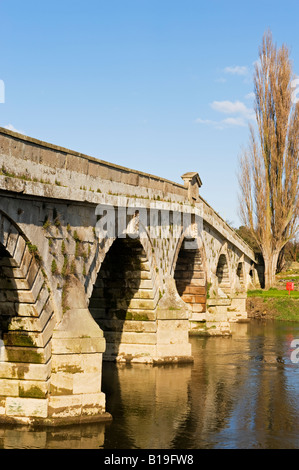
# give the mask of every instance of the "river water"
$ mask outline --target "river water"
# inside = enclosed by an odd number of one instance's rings
[[[0,448],[6,448],[131,449],[288,449],[299,448],[299,363],[292,361],[290,344],[293,338],[299,338],[299,323],[290,323],[252,320],[248,323],[232,324],[232,337],[190,338],[195,363],[178,366],[150,366],[144,365],[120,366],[110,363],[103,364],[103,390],[106,394],[107,410],[113,417],[112,424],[94,424],[67,427],[63,429],[30,431],[25,428],[0,427]]]

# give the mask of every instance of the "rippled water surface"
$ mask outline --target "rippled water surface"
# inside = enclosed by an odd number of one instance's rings
[[[299,448],[299,364],[292,363],[290,344],[293,338],[299,338],[299,324],[276,322],[253,322],[232,325],[233,335],[228,338],[215,337],[205,338],[194,337],[190,339],[194,358],[194,364],[178,366],[159,366],[155,367],[143,365],[125,366],[120,367],[110,363],[103,363],[103,390],[106,394],[107,409],[113,416],[113,421],[110,425],[97,424],[77,426],[52,431],[41,430],[35,432],[20,428],[0,428],[0,448],[91,448],[118,449],[190,449],[287,448]]]

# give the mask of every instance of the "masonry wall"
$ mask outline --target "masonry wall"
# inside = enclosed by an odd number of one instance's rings
[[[14,400],[6,390],[5,400],[0,399],[0,416],[8,412],[15,417],[20,408],[24,418],[36,417],[47,418],[48,413],[63,420],[68,412],[74,417],[101,414],[105,408],[105,400],[101,390],[101,360],[106,344],[101,331],[89,314],[95,308],[94,317],[106,332],[111,356],[117,357],[118,352],[127,356],[142,356],[146,350],[151,359],[168,361],[191,360],[191,349],[188,339],[190,312],[197,314],[196,295],[201,297],[201,313],[206,307],[206,282],[217,285],[217,264],[221,253],[227,257],[232,292],[238,290],[239,264],[244,263],[243,282],[246,289],[246,278],[254,261],[254,253],[202,198],[190,201],[188,197],[188,187],[157,177],[121,167],[1,129],[0,130],[0,208],[5,219],[18,229],[25,249],[39,259],[38,288],[51,297],[51,308],[37,321],[38,337],[43,339],[43,363],[37,365],[43,368],[43,408],[39,397],[33,404],[32,398],[19,396],[19,380],[15,385]],[[146,235],[141,241],[141,251],[135,250],[131,258],[133,265],[125,271],[124,280],[129,271],[138,273],[142,281],[150,281],[151,287],[140,285],[130,300],[126,291],[118,292],[115,299],[125,312],[121,326],[115,313],[105,319],[99,311],[108,299],[101,288],[113,288],[101,270],[113,247],[115,237],[99,238],[96,231],[98,217],[97,208],[105,205],[112,207],[135,207],[146,211]],[[155,233],[151,233],[149,211],[154,206],[159,214],[201,210],[203,221],[202,231],[195,236],[201,250],[191,268],[201,273],[197,282],[184,287],[184,291],[193,288],[194,302],[183,302],[175,285],[174,274],[179,254],[185,235],[183,225],[176,232],[170,220],[163,225],[162,220],[156,226]],[[12,328],[14,338],[32,337],[32,321],[20,323],[17,315],[7,324],[1,317],[1,328]],[[32,304],[47,300],[33,287],[34,298],[19,288],[18,295]],[[4,362],[2,380],[11,380],[10,373],[23,367],[12,362],[8,365]],[[10,277],[0,282],[0,295],[4,300]],[[29,281],[20,275],[17,282],[14,275],[10,279],[20,286]],[[31,380],[37,367],[29,361],[31,374],[25,380]],[[3,269],[15,271],[4,258]],[[136,235],[134,227],[128,235]],[[118,272],[117,258],[113,265]],[[7,341],[12,336],[7,331]],[[136,217],[136,222],[140,223],[140,216]],[[27,331],[21,331],[25,324]],[[114,350],[118,341],[118,351]]]

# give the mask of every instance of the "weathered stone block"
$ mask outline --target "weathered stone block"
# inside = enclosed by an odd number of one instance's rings
[[[20,380],[19,383],[19,396],[21,397],[34,398],[46,398],[48,395],[50,391],[50,380],[49,378],[46,382],[40,381],[26,381]]]
[[[28,144],[24,146],[24,151],[23,156],[24,154],[24,160],[28,160],[37,164],[39,163],[39,159],[40,153],[41,148],[37,146],[33,146],[33,145]]]
[[[190,322],[194,321],[195,322],[201,322],[206,320],[206,313],[202,313],[192,312],[191,316],[190,317]]]
[[[10,331],[3,336],[5,346],[19,346],[30,347],[43,348],[47,344],[49,340],[52,335],[53,329],[56,323],[56,319],[53,315],[47,323],[46,326],[42,332],[38,333],[27,331],[18,330],[14,331]]]
[[[143,279],[139,281],[137,287],[139,287],[141,289],[152,289],[154,282],[151,281],[153,280],[147,280]],[[131,287],[130,284],[129,287]]]
[[[63,354],[78,353],[76,354],[85,353],[100,353],[105,351],[105,338],[52,338],[52,354]]]
[[[35,262],[31,263],[33,257],[28,248],[26,247],[24,252],[22,260],[20,266],[20,270],[24,278],[25,277],[29,274],[28,273],[29,269],[34,266],[37,268],[37,266]],[[35,271],[35,267],[34,270],[32,271]],[[33,283],[33,278],[32,281]]]
[[[89,161],[87,159],[76,156],[69,153],[68,153],[66,157],[66,164],[65,166],[66,170],[84,174],[84,175],[88,174]]]
[[[73,374],[80,373],[97,373],[101,372],[102,366],[102,353],[95,353],[93,354],[73,354],[53,355],[52,360],[52,373],[58,373],[60,372]]]
[[[7,293],[7,299],[11,301],[17,301],[21,303],[31,303],[31,304],[35,303],[38,295],[43,285],[44,281],[43,277],[41,273],[38,273],[35,280],[31,290],[18,290],[17,292],[13,291]]]
[[[128,309],[126,313],[126,319],[130,320],[141,321],[154,321],[156,318],[156,314],[155,310],[151,310],[139,309],[135,308],[137,309]],[[155,304],[156,306],[156,301]]]
[[[0,379],[0,395],[3,396],[19,396],[19,382],[18,380],[6,379]]]
[[[20,158],[23,154],[24,141],[23,143],[22,140],[18,140],[14,139],[15,140],[10,140],[10,145],[9,150],[11,158],[12,157]]]
[[[101,373],[77,373],[79,374],[74,374],[73,379],[73,394],[79,394],[100,393],[101,391]]]
[[[196,313],[200,313],[206,311],[206,307],[205,304],[201,303],[197,304],[192,304],[191,307],[192,312]]]
[[[224,311],[217,309],[215,313],[206,312],[206,320],[212,322],[220,322],[227,321],[228,317],[227,315],[227,311],[226,309],[222,310]]]
[[[212,307],[215,306],[224,306],[226,307],[231,305],[231,299],[225,298],[209,298],[211,299],[207,299],[207,305]]]
[[[30,316],[34,317],[38,317],[39,314],[35,304],[18,303],[15,305],[16,311],[16,312],[19,316],[30,317]]]
[[[52,344],[48,343],[45,348],[18,347],[9,346],[4,348],[3,356],[4,360],[9,362],[26,363],[36,363],[38,364],[47,363],[51,357],[51,345]]]
[[[157,340],[156,333],[145,333],[139,332],[141,333],[131,332],[106,332],[105,334],[107,343],[112,342],[127,344],[156,344]]]
[[[6,416],[25,417],[46,418],[48,414],[48,399],[41,399],[13,397],[7,397],[6,402]]]
[[[184,320],[158,320],[157,331],[157,344],[173,344],[188,343],[189,322]]]
[[[0,378],[13,378],[25,380],[35,380],[46,381],[50,377],[51,371],[51,360],[46,364],[38,364],[18,363],[14,363],[0,362]]]
[[[138,321],[131,320],[123,322],[122,327],[122,331],[127,332],[131,331],[138,332],[151,333],[155,333],[157,329],[157,325],[155,321]]]
[[[10,322],[9,326],[9,330],[12,331],[17,331],[17,330],[41,332],[43,328],[41,327],[40,320],[39,318],[27,317],[13,317]]]
[[[131,300],[127,306],[128,309],[135,309],[133,308],[148,310],[153,310],[155,307],[156,306],[154,300],[141,299],[135,299],[135,298]],[[117,302],[117,307],[120,308],[124,308],[124,306],[122,302],[120,301]]]
[[[139,289],[133,296],[132,298],[135,299],[141,299],[152,300],[154,297],[152,289],[148,290],[143,289]]]
[[[4,216],[1,213],[0,215],[0,241],[3,246],[6,247],[8,238],[9,236],[11,224],[9,220]],[[4,261],[5,265],[7,265],[6,259],[2,260]],[[10,266],[12,264],[9,262],[8,266]],[[13,265],[16,265],[15,261],[14,263],[13,261]]]
[[[39,163],[43,165],[51,167],[56,169],[65,167],[65,161],[66,157],[62,153],[56,152],[50,149],[41,148],[40,151],[40,159]]]
[[[35,303],[37,298],[37,297],[39,294],[44,283],[44,278],[41,272],[39,271],[34,281],[32,288],[31,288],[34,300]],[[21,300],[20,300],[21,302],[23,301]]]
[[[10,231],[7,242],[6,248],[7,250],[10,254],[13,257],[19,234],[15,227],[12,225],[10,229]]]
[[[3,136],[1,136],[0,143],[0,154],[3,155],[4,155],[7,159],[10,154],[10,141],[9,137]]]
[[[151,280],[151,275],[150,271],[133,271],[129,272],[129,271],[125,273],[125,278],[128,279],[134,279],[147,280]]]
[[[0,302],[0,316],[9,316],[11,317],[16,314],[16,311],[14,302]]]
[[[14,258],[17,264],[20,265],[24,252],[26,245],[25,241],[23,237],[19,236],[15,250],[14,254]]]
[[[52,373],[51,376],[51,383],[50,388],[51,396],[72,395],[73,393],[73,374],[68,373],[64,373],[60,371],[59,373]]]
[[[189,362],[193,361],[191,349],[191,344],[185,342],[180,344],[158,344],[156,348],[156,357],[154,358],[154,362],[167,362],[171,363],[176,362]]]
[[[32,263],[31,263],[27,273],[26,279],[28,283],[29,287],[30,288],[31,288],[36,277],[38,270],[39,272],[39,266],[37,265],[38,264],[34,262]]]
[[[3,415],[5,415],[6,401],[6,397],[0,397],[0,416]]]
[[[229,322],[225,321],[219,321],[215,322],[208,322],[206,323],[207,331],[210,336],[230,336],[231,334],[230,326]]]
[[[106,360],[114,360],[118,357],[117,361],[122,358],[123,361],[135,359],[135,362],[145,362],[152,363],[153,357],[157,356],[156,355],[156,345],[144,344],[126,344],[122,343],[118,345],[111,343],[107,343],[107,348],[105,354]]]
[[[246,312],[246,297],[248,296],[243,296],[242,298],[241,296],[236,298],[233,297],[231,300],[231,308],[234,309],[235,309],[240,312]]]
[[[72,417],[77,416],[77,417],[81,415],[82,405],[82,395],[72,395],[52,396],[52,394],[49,398],[49,406],[48,411],[49,413],[49,417],[57,418],[61,418]]]
[[[93,393],[87,394],[87,393],[82,396],[82,415],[85,416],[91,416],[100,414],[104,412],[105,410],[105,397],[104,393]]]
[[[38,315],[40,315],[41,312],[45,306],[46,302],[49,300],[50,296],[48,290],[45,288],[44,288],[39,292],[38,296],[38,300],[37,298],[35,305],[35,309]]]
[[[8,278],[6,279],[1,279],[1,284],[0,282],[1,289],[6,290],[28,289],[29,289],[29,286],[26,280],[24,279],[18,279]],[[17,298],[17,293],[16,296]]]

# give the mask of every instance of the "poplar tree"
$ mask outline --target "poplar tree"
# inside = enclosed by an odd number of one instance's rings
[[[250,124],[250,138],[248,148],[243,151],[240,157],[239,177],[240,193],[240,215],[243,222],[250,230],[258,245],[263,255],[265,270],[265,289],[270,288],[274,283],[279,254],[288,241],[292,239],[298,231],[299,207],[299,187],[298,183],[299,167],[299,103],[295,102],[293,84],[294,77],[288,47],[284,45],[279,49],[273,44],[272,34],[269,30],[264,35],[259,51],[259,59],[255,64],[254,81],[256,129]]]

